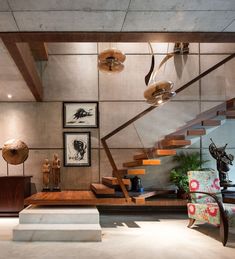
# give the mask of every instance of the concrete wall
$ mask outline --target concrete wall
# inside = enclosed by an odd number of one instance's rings
[[[21,102],[4,102],[0,102],[0,147],[9,138],[19,138],[25,141],[30,148],[30,155],[25,165],[27,175],[32,175],[38,192],[42,187],[42,176],[41,169],[42,161],[46,158],[52,159],[53,153],[58,153],[61,160],[63,160],[63,142],[62,133],[68,131],[91,131],[92,161],[91,167],[79,168],[61,167],[62,189],[89,189],[90,182],[99,182],[103,176],[110,176],[112,171],[99,139],[149,106],[143,100],[143,93],[145,89],[144,78],[149,69],[150,63],[148,44],[114,43],[104,43],[100,44],[92,43],[54,43],[49,45],[49,62],[39,64],[39,66],[44,88],[44,103],[26,102],[23,97]],[[119,133],[108,141],[118,167],[122,169],[122,162],[132,161],[132,156],[141,151],[142,147],[153,146],[156,141],[166,134],[170,133],[188,121],[194,118],[198,113],[216,105],[227,99],[235,97],[234,82],[234,73],[235,61],[231,61],[225,65],[179,94],[172,101],[157,109]],[[176,89],[231,53],[235,50],[234,44],[195,44],[190,44],[190,54],[186,56],[178,56],[168,61],[157,75],[157,80],[164,79],[173,81]],[[62,111],[63,101],[98,101],[100,112],[100,127],[96,129],[62,129]],[[117,47],[127,54],[124,71],[118,74],[107,74],[97,71],[97,53],[109,47]],[[210,166],[214,168],[215,162],[208,154],[209,137],[213,137],[215,142],[222,145],[228,142],[231,153],[235,154],[235,141],[232,137],[234,122],[230,121],[206,137],[192,145],[188,151],[197,151],[201,148],[202,153],[211,160]],[[169,171],[174,165],[171,158],[164,158],[161,166],[147,169],[147,173],[143,178],[144,187],[164,187],[169,186]],[[157,65],[161,61],[165,54],[173,50],[173,44],[153,44]],[[10,174],[21,174],[22,166],[10,166]],[[6,174],[6,163],[0,157],[0,175]],[[235,173],[231,171],[231,178],[235,179]]]

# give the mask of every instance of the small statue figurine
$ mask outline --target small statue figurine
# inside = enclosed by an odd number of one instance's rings
[[[181,54],[179,53],[184,54],[188,54],[189,52],[189,43],[185,42],[176,42],[174,46],[174,53],[177,54]]]
[[[53,185],[53,190],[56,191],[60,191],[60,168],[61,166],[60,159],[59,159],[57,154],[54,154],[54,158],[52,162],[52,169]]]
[[[49,191],[50,189],[49,185],[50,179],[50,171],[51,167],[49,163],[49,160],[47,159],[45,159],[43,165],[42,165],[43,181],[43,191]]]
[[[225,187],[231,185],[231,182],[228,177],[229,165],[233,165],[232,161],[234,160],[234,156],[231,154],[227,154],[225,151],[227,144],[223,147],[219,147],[218,149],[212,139],[210,139],[212,143],[209,146],[209,151],[213,158],[216,159],[217,171],[218,169],[220,181],[221,186]]]

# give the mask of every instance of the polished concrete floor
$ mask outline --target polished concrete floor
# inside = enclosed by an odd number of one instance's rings
[[[182,213],[159,213],[155,212],[141,213],[138,212],[117,214],[117,212],[101,214],[101,224],[103,235],[102,242],[96,243],[75,243],[69,242],[65,243],[59,242],[12,242],[12,228],[19,223],[17,218],[0,218],[0,259],[25,259],[29,258],[36,259],[81,259],[85,258],[90,259],[96,258],[105,259],[111,259],[115,258],[120,259],[140,259],[172,259],[170,258],[191,259],[195,258],[200,259],[208,258],[211,259],[224,259],[235,258],[235,228],[230,232],[228,245],[224,248],[218,240],[219,237],[218,228],[205,224],[198,224],[192,229],[187,229],[187,216]]]

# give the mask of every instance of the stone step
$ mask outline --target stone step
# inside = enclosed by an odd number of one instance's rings
[[[161,161],[158,159],[142,159],[144,160],[139,160],[123,163],[123,167],[129,167],[144,166],[160,165]]]
[[[101,241],[101,237],[102,233],[101,228],[99,224],[20,224],[13,228],[13,240],[16,241],[66,241],[73,242],[71,241],[90,242],[94,242]]]
[[[152,159],[152,155],[154,157],[171,156],[176,155],[176,150],[170,149],[157,149],[152,152],[151,157]],[[138,160],[147,159],[149,158],[147,154],[145,153],[141,154],[140,154],[133,156],[134,160]]]
[[[91,188],[95,193],[96,194],[114,194],[115,192],[115,190],[114,189],[107,186],[106,185],[97,183],[93,183],[92,185],[91,183]]]
[[[102,177],[102,182],[105,186],[106,185],[113,187],[119,186],[119,185],[118,181],[116,177]],[[131,183],[130,179],[122,179],[122,180],[124,184],[125,185],[129,186]]]
[[[34,206],[30,205],[19,213],[19,223],[22,224],[79,224],[99,224],[99,213],[96,207],[90,206],[81,207],[75,206],[76,207],[66,206],[58,207],[54,206],[48,207],[49,206],[42,207],[44,206]]]

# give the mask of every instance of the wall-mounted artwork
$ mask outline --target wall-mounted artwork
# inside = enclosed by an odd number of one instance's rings
[[[64,102],[63,105],[63,124],[64,128],[98,128],[98,112],[99,114],[98,107],[98,102]]]
[[[67,167],[84,167],[91,166],[91,149],[90,132],[64,132],[64,166]]]

